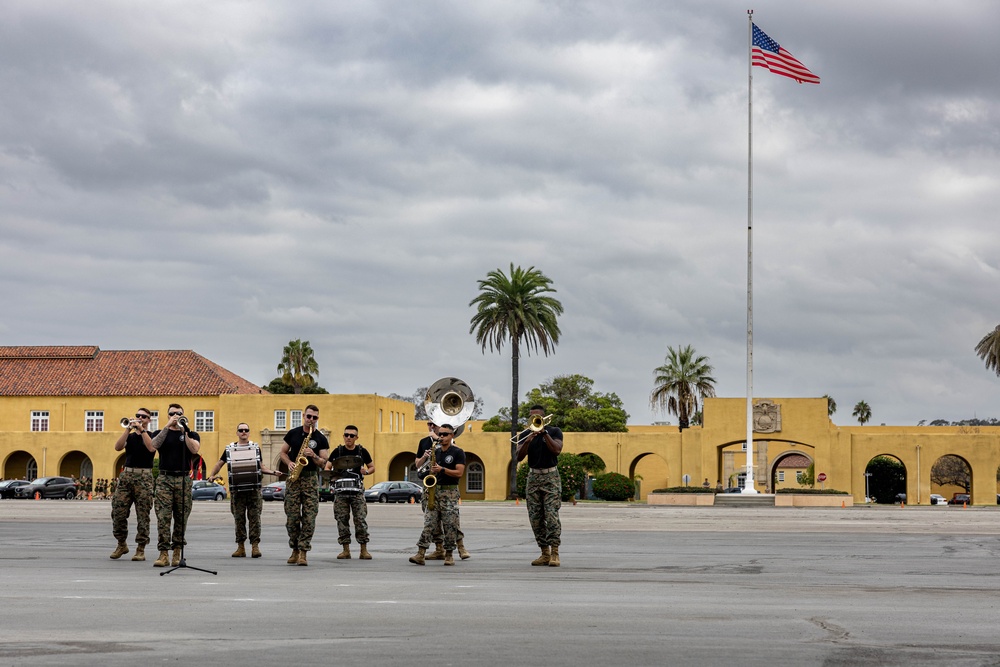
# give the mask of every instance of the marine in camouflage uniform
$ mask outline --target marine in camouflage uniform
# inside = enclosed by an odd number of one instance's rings
[[[359,457],[360,465],[338,470],[340,478],[356,478],[362,490],[356,492],[337,492],[334,501],[334,514],[338,529],[338,542],[343,548],[337,559],[351,559],[350,546],[351,541],[350,520],[352,512],[354,517],[355,538],[360,546],[360,558],[367,560],[372,558],[366,546],[369,541],[367,518],[367,503],[363,494],[363,476],[372,474],[375,468],[371,454],[361,445],[357,444],[358,430],[355,425],[347,425],[343,432],[344,443],[333,450],[326,468],[330,470],[334,469],[336,461],[342,457]]]
[[[431,545],[437,523],[441,525],[444,551],[444,565],[449,566],[454,565],[452,553],[457,545],[457,535],[460,514],[459,505],[460,494],[458,484],[464,472],[466,460],[465,452],[453,444],[454,430],[449,424],[441,424],[438,434],[442,447],[435,455],[435,464],[429,471],[436,476],[437,483],[434,489],[435,497],[434,508],[429,507],[425,513],[423,530],[417,543],[418,553],[409,559],[413,563],[424,566],[426,550]]]
[[[414,470],[422,466],[430,449],[438,445],[437,433],[438,427],[431,422],[427,423],[429,435],[421,440],[418,444],[414,466]],[[444,560],[443,537],[443,531],[439,521],[434,528],[432,538],[436,548],[434,552],[425,555],[426,560]],[[456,528],[456,544],[460,555],[463,560],[470,558],[470,554],[466,549],[464,543],[464,535],[459,522]],[[421,496],[421,507],[425,517],[427,512],[428,494],[426,488]],[[430,473],[420,476],[420,482]]]
[[[193,455],[200,451],[200,435],[179,425],[179,419],[183,414],[183,407],[172,403],[168,409],[169,419],[165,428],[154,434],[152,438],[153,445],[159,452],[159,472],[155,486],[154,503],[157,520],[159,558],[154,563],[154,567],[163,567],[169,564],[175,566],[180,564],[182,548],[186,545],[185,530],[192,507],[190,464]],[[173,547],[173,557],[168,561],[167,551]]]
[[[128,523],[132,505],[135,505],[137,517],[136,536],[136,551],[132,561],[145,561],[144,548],[149,541],[150,515],[153,505],[154,485],[152,467],[155,451],[147,429],[151,413],[144,408],[140,408],[130,426],[115,442],[115,451],[125,451],[125,460],[112,501],[113,535],[117,541],[117,547],[110,557],[116,560],[127,553]],[[80,489],[84,489],[85,482],[81,480]]]
[[[288,543],[293,552],[286,562],[290,564],[308,565],[307,559],[319,509],[319,486],[318,473],[321,466],[326,464],[328,460],[323,454],[329,450],[329,441],[318,429],[319,410],[314,404],[305,408],[303,415],[305,426],[293,428],[286,433],[279,456],[293,473],[300,453],[309,460],[296,481],[287,481],[283,508],[286,514],[286,530],[289,538]],[[306,443],[306,428],[312,430]]]
[[[526,501],[529,520],[536,542],[541,550],[541,556],[533,561],[532,565],[560,566],[559,549],[561,542],[561,524],[559,516],[561,505],[561,480],[557,465],[563,446],[563,435],[560,428],[544,425],[540,431],[529,433],[519,441],[516,452],[518,463],[527,456],[529,469],[526,487]],[[529,417],[544,417],[544,407],[535,404],[529,412]]]
[[[252,558],[258,558],[262,556],[259,546],[261,535],[261,517],[263,501],[260,491],[261,480],[258,476],[254,487],[237,490],[230,487],[230,509],[235,521],[235,536],[238,547],[231,557],[246,557],[245,544],[249,536]],[[225,448],[221,457],[209,474],[209,478],[215,478],[223,465],[230,463],[233,448],[252,448],[256,456],[258,468],[262,474],[277,475],[278,473],[270,470],[264,465],[261,450],[257,444],[249,440],[250,426],[244,422],[237,425],[237,441],[231,443]]]

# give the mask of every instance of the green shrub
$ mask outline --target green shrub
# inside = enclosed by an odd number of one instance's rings
[[[665,493],[714,493],[714,490],[706,490],[705,488],[698,486],[680,486],[678,487],[671,487],[653,490],[652,493],[656,494]]]
[[[611,501],[618,501],[627,500],[633,498],[635,494],[635,484],[630,478],[614,472],[600,475],[594,479],[592,488],[595,496],[600,499]]]

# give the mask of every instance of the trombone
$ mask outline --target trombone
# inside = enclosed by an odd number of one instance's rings
[[[551,422],[553,415],[544,416],[538,415],[532,415],[529,420],[527,428],[509,440],[514,444],[519,445],[531,434],[536,434],[540,432]]]

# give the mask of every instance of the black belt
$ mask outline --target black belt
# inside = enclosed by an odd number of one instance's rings
[[[136,473],[136,472],[140,473],[151,472],[152,468],[148,468],[128,467],[127,466],[123,468],[123,472],[131,472]]]
[[[190,474],[186,471],[178,471],[164,470],[160,470],[160,474],[167,476],[187,476]]]
[[[556,466],[554,467],[546,468],[542,469],[538,468],[530,468],[531,472],[539,473],[540,474],[549,473],[557,470],[559,468]]]

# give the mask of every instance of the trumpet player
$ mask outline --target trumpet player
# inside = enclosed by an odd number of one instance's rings
[[[425,467],[430,457],[432,447],[439,447],[438,426],[432,422],[427,422],[428,436],[419,441],[414,466],[421,482],[426,476],[432,474]],[[443,532],[440,521],[436,521],[432,537],[436,550],[425,555],[425,560],[443,560],[445,555],[443,544]],[[464,534],[460,526],[460,520],[456,517],[456,546],[462,561],[471,557],[464,543]],[[422,511],[426,514],[427,510],[428,496],[425,490],[421,497],[421,503]]]
[[[149,541],[150,515],[153,506],[154,484],[152,473],[153,460],[156,452],[147,429],[151,415],[148,409],[139,407],[133,420],[122,419],[125,429],[114,444],[115,452],[125,451],[124,467],[119,476],[112,502],[113,535],[117,541],[117,547],[109,557],[116,560],[127,553],[128,520],[133,503],[137,515],[136,538],[136,551],[131,561],[145,561],[144,548]]]
[[[529,419],[540,420],[541,428],[537,431],[532,430],[519,441],[516,451],[516,458],[519,463],[527,456],[529,469],[526,487],[526,501],[529,519],[536,541],[541,550],[541,556],[530,563],[535,566],[560,566],[559,547],[561,543],[561,525],[559,514],[561,503],[561,480],[557,465],[563,446],[563,435],[560,428],[544,424],[545,409],[540,405],[533,405],[529,412]]]
[[[292,553],[286,562],[290,565],[308,566],[307,554],[310,549],[319,508],[319,490],[318,473],[328,461],[329,441],[318,429],[319,409],[314,405],[308,405],[303,412],[303,425],[287,432],[279,456],[288,468],[290,475],[286,484],[284,506],[286,517],[286,528]]]
[[[426,558],[426,550],[429,546],[433,537],[436,524],[440,523],[443,535],[444,565],[454,566],[453,551],[456,546],[459,521],[459,503],[460,493],[457,485],[464,472],[466,461],[465,452],[453,444],[454,428],[449,424],[441,424],[437,433],[440,443],[440,449],[435,455],[435,463],[430,468],[430,474],[437,476],[434,507],[428,507],[424,515],[424,527],[417,544],[418,552],[408,560],[413,564],[424,565]]]
[[[200,436],[188,428],[183,407],[173,402],[168,408],[168,420],[164,428],[152,435],[152,445],[159,453],[159,472],[155,487],[155,508],[157,519],[159,557],[154,563],[154,567],[176,566],[180,564],[182,550],[186,542],[185,534],[187,521],[192,508],[192,480],[190,474],[190,461],[200,450]],[[168,550],[173,547],[172,559],[168,560]]]

